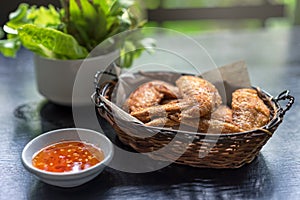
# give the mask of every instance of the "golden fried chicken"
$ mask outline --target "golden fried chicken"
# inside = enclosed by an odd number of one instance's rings
[[[162,127],[170,127],[172,128],[177,126],[181,124],[179,123],[181,122],[175,121],[167,117],[160,117],[162,118],[157,118],[152,120],[145,124],[145,125],[149,126]]]
[[[203,119],[205,120],[201,120],[200,122],[198,131],[204,133],[232,133],[243,132],[244,130],[235,125],[234,124],[222,121],[210,119],[210,120]]]
[[[125,103],[123,108],[130,113],[133,112],[137,111],[143,108],[146,108],[152,106],[157,105],[164,99],[177,99],[179,96],[179,92],[178,88],[170,84],[163,81],[160,81],[157,80],[149,82],[143,84],[136,89],[133,93],[131,93],[129,97]]]
[[[143,122],[147,122],[154,118],[166,117],[175,113],[180,113],[186,109],[191,108],[191,102],[188,102],[180,101],[177,103],[173,103],[173,102],[161,105],[148,107],[139,110],[131,113],[131,115]]]
[[[210,133],[225,133],[242,132],[243,130],[237,126],[232,123],[232,110],[228,107],[229,106],[221,105],[212,113],[200,118],[183,118],[182,116],[178,115],[173,115],[170,117],[173,121],[177,121],[178,122],[197,129],[199,131],[197,132],[205,133],[209,132]]]
[[[270,111],[259,96],[257,91],[253,89],[237,89],[232,95],[231,109],[227,106],[223,105],[220,94],[214,85],[204,79],[194,76],[181,76],[176,82],[176,86],[171,85],[162,81],[152,81],[142,85],[130,95],[125,105],[127,106],[131,115],[143,122],[148,126],[165,127],[176,128],[180,127],[181,130],[190,130],[205,133],[233,133],[246,131],[261,127],[268,123],[270,118]]]
[[[192,76],[181,76],[176,82],[177,87],[178,87],[183,98],[177,101],[172,101],[166,104],[147,107],[131,112],[131,115],[135,117],[144,122],[148,122],[153,118],[161,117],[170,115],[174,113],[179,113],[186,118],[195,118],[199,117],[204,116],[210,113],[218,106],[222,103],[221,97],[214,85],[207,81],[201,78]]]
[[[207,118],[210,119],[222,121],[230,123],[232,123],[232,111],[228,106],[224,105],[220,105],[211,115],[207,115]]]
[[[233,120],[233,124],[234,124],[241,128],[245,130],[250,130],[261,127],[265,125],[269,122],[270,116],[270,111],[263,101],[258,95],[257,91],[254,89],[239,89],[232,93],[232,100]]]
[[[186,110],[187,111],[183,114],[187,115],[185,117],[193,118],[195,116],[204,116],[210,113],[211,112],[222,103],[222,100],[220,95],[218,91],[214,85],[208,81],[198,77],[194,76],[182,76],[175,82],[178,87],[182,95],[185,102],[189,102],[191,104],[191,108]]]

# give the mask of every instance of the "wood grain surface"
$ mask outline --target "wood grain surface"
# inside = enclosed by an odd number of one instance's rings
[[[20,51],[16,59],[5,58],[0,56],[0,143],[0,199],[18,200],[23,199],[114,199],[178,199],[298,199],[300,195],[300,125],[299,121],[300,117],[298,98],[300,100],[300,28],[281,29],[254,31],[225,32],[210,34],[194,35],[193,38],[207,48],[218,66],[230,63],[237,60],[246,60],[252,84],[260,87],[275,96],[288,88],[296,99],[296,103],[286,115],[283,122],[255,160],[250,164],[236,170],[223,170],[201,169],[173,164],[157,171],[138,174],[121,172],[108,167],[95,179],[79,187],[68,189],[60,188],[48,185],[38,180],[25,170],[21,162],[21,152],[26,143],[43,132],[55,129],[74,126],[71,108],[59,106],[45,100],[37,91],[33,66],[32,53],[25,50]],[[176,39],[167,36],[163,39],[174,48],[186,48],[186,53],[196,60],[197,54]],[[100,123],[105,133],[117,144],[123,147],[114,136],[113,130],[107,122],[100,118]],[[136,64],[147,62],[148,56],[137,59]],[[170,65],[174,64],[170,58]]]

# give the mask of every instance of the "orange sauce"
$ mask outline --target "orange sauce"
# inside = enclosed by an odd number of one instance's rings
[[[78,172],[93,166],[100,162],[104,159],[104,154],[102,150],[98,148],[91,144],[79,141],[66,141],[64,142],[56,143],[48,146],[42,149],[33,156],[32,163],[36,168],[47,171],[52,172]]]

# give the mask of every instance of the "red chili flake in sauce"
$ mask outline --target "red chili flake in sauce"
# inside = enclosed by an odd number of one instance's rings
[[[104,154],[102,150],[94,146],[94,145],[83,142],[75,141],[67,141],[53,144],[46,147],[41,150],[34,155],[32,161],[33,166],[39,169],[51,172],[77,172],[88,168],[95,165],[100,162],[104,159]]]

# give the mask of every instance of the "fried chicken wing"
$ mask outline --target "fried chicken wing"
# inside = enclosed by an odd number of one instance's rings
[[[253,89],[249,89],[245,88],[247,89],[239,89],[232,93],[232,99],[233,121],[233,123],[236,125],[241,128],[245,130],[249,130],[261,127],[265,125],[269,122],[270,116],[270,111],[263,101],[258,95],[257,91]]]
[[[221,105],[212,113],[205,116],[201,118],[185,118],[179,115],[173,115],[170,117],[173,121],[177,121],[178,123],[182,122],[181,123],[191,127],[197,128],[198,132],[207,133],[207,132],[212,133],[225,133],[242,132],[243,130],[237,126],[232,123],[232,111],[228,106],[222,105]]]
[[[144,125],[149,126],[164,127],[171,127],[171,128],[179,125],[181,123],[179,122],[178,122],[167,117],[160,117],[162,118],[157,118],[152,120]]]
[[[222,103],[222,100],[220,95],[218,91],[214,85],[208,81],[198,77],[194,76],[182,76],[175,82],[178,87],[182,95],[184,100],[191,103],[191,108],[185,112],[186,117],[188,117],[192,118],[195,116],[204,116],[210,113],[211,112]]]
[[[235,125],[234,124],[222,121],[210,119],[210,120],[203,119],[205,120],[201,120],[199,126],[199,132],[206,133],[232,133],[243,132],[244,130]]]
[[[160,81],[156,80],[154,81],[148,82],[140,86],[132,93],[131,93],[129,97],[123,106],[124,110],[128,111],[129,113],[137,111],[143,108],[149,107],[151,106],[158,105],[162,100],[163,99],[177,99],[180,95],[179,96],[179,91],[177,87],[163,81]]]
[[[180,102],[173,103],[175,102],[170,102],[162,105],[147,107],[131,113],[131,115],[137,118],[143,122],[147,122],[151,120],[152,119],[162,117],[166,117],[173,114],[178,112],[179,113],[186,108],[189,108],[191,104],[188,102],[178,101]]]
[[[212,113],[210,118],[213,119],[226,122],[231,123],[232,123],[232,111],[229,107],[225,105],[222,105],[220,106]]]
[[[215,86],[211,83],[201,78],[194,76],[181,76],[176,82],[176,86],[160,81],[152,81],[142,85],[130,95],[125,105],[127,106],[130,114],[143,122],[148,126],[152,126],[176,128],[180,127],[183,130],[196,130],[203,133],[233,133],[246,131],[261,127],[268,123],[270,118],[270,111],[259,96],[257,91],[253,89],[239,89],[232,93],[232,99],[231,108],[222,104],[221,96]]]
[[[154,118],[165,116],[175,113],[180,113],[186,118],[195,118],[199,117],[204,116],[210,113],[218,106],[222,103],[221,97],[214,85],[207,81],[203,79],[198,77],[188,76],[181,76],[176,82],[176,84],[179,89],[180,93],[183,98],[176,101],[172,101],[163,105],[147,106],[142,109],[135,110],[130,114],[133,116],[144,122],[147,122]]]

